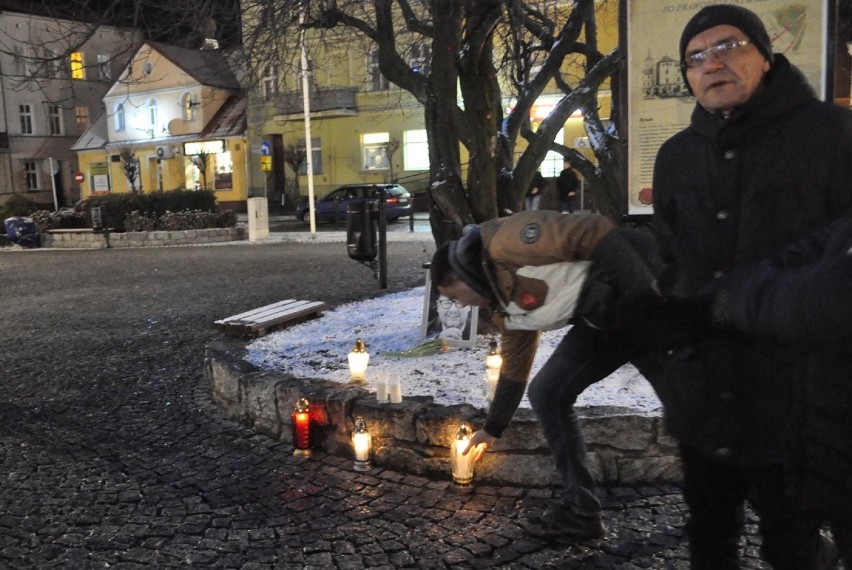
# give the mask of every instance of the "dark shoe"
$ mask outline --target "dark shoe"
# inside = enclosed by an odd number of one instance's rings
[[[599,539],[605,537],[605,527],[600,516],[581,516],[566,508],[557,508],[547,511],[541,515],[528,517],[520,522],[521,527],[530,535],[545,538],[568,538],[576,540]]]

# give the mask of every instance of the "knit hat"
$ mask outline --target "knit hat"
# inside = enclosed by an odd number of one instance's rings
[[[763,23],[757,15],[748,9],[735,5],[725,5],[710,5],[702,9],[693,16],[686,25],[681,36],[679,49],[680,61],[684,61],[686,47],[691,39],[702,32],[719,25],[729,25],[737,28],[742,31],[764,56],[771,65],[773,61],[773,56],[771,40]],[[685,70],[683,70],[684,80],[688,86]]]
[[[490,288],[482,264],[482,242],[478,226],[474,225],[468,225],[463,230],[463,235],[459,240],[449,242],[448,259],[450,266],[459,278],[478,293],[486,297],[491,298]]]

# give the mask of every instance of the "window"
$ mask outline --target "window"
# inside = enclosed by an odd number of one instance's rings
[[[33,127],[33,118],[31,105],[27,104],[20,104],[19,109],[21,132],[23,134],[34,134]]]
[[[152,129],[158,125],[158,106],[157,102],[155,98],[151,98],[148,102],[148,108],[149,124]]]
[[[231,153],[228,151],[214,155],[215,160],[214,164],[215,168],[214,189],[218,191],[221,190],[229,190],[233,188],[233,182],[232,178],[233,170],[233,165]]]
[[[61,106],[53,104],[48,104],[47,109],[48,131],[50,135],[62,135],[63,133],[62,125]]]
[[[320,138],[311,138],[312,152],[312,168],[314,174],[322,174],[322,163],[321,140]],[[299,175],[307,175],[307,161],[305,161],[300,168]],[[305,139],[299,139],[298,146],[299,149],[306,149]]]
[[[427,135],[425,128],[418,130],[411,130],[403,132],[403,156],[404,170],[409,171],[424,170],[428,170],[430,166]]]
[[[107,54],[98,54],[97,57],[98,66],[98,70],[99,80],[106,81],[111,79],[111,69],[110,64],[111,56]]]
[[[88,127],[89,121],[89,114],[88,107],[84,106],[75,106],[75,120],[77,128],[77,134],[82,135]]]
[[[25,58],[23,53],[23,49],[19,46],[14,46],[14,62],[15,74],[19,76],[25,75],[26,69]]]
[[[27,190],[39,190],[37,162],[33,160],[25,160],[23,163],[23,170],[25,181],[25,186]]]
[[[411,47],[410,52],[409,63],[412,71],[425,75],[429,75],[430,70],[431,50],[431,46],[424,42],[416,42]]]
[[[389,141],[389,133],[367,133],[363,134],[361,143],[362,149],[362,166],[363,170],[385,170],[389,168],[389,163],[387,155],[387,144]]]
[[[563,168],[563,157],[560,153],[550,150],[546,155],[540,166],[540,171],[544,177],[557,177],[561,172]],[[562,128],[555,136],[554,141],[560,143],[564,140],[564,130]]]
[[[72,52],[70,56],[70,62],[71,78],[81,80],[85,79],[85,70],[83,54],[82,52]]]
[[[44,66],[46,77],[51,78],[57,77],[61,66],[58,65],[58,58],[56,54],[47,48],[44,48],[43,52]]]
[[[384,77],[379,68],[379,52],[377,48],[371,51],[369,57],[368,68],[370,76],[370,84],[371,90],[378,91],[390,89],[388,80]]]
[[[190,93],[186,93],[181,97],[182,119],[184,121],[192,121],[194,118],[194,109],[197,103],[193,101],[192,94]]]
[[[278,65],[269,65],[264,68],[264,73],[261,82],[261,95],[265,101],[271,101],[274,97],[278,95]]]
[[[120,132],[125,130],[125,113],[123,104],[118,103],[115,107],[113,117],[115,131]]]

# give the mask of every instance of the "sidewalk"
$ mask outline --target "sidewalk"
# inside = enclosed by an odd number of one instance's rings
[[[285,215],[273,215],[269,217],[269,226],[270,234],[268,239],[259,240],[255,243],[283,242],[288,243],[346,243],[346,220],[341,220],[338,224],[330,223],[316,223],[316,233],[311,233],[309,225],[299,220],[292,214]],[[433,242],[428,215],[426,212],[415,212],[413,221],[408,218],[402,218],[395,222],[387,224],[387,240],[395,242]],[[237,214],[237,220],[239,224],[247,224],[246,214]]]

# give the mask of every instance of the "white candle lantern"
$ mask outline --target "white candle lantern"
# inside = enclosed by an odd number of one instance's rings
[[[486,357],[485,392],[486,401],[491,402],[495,394],[498,381],[503,360],[496,340],[492,339],[489,344],[489,350]]]
[[[401,381],[399,375],[393,374],[387,376],[387,387],[390,403],[397,404],[402,402],[402,398]]]
[[[388,389],[388,379],[387,375],[383,374],[378,374],[376,380],[376,394],[377,402],[382,403],[387,403],[389,398]]]
[[[354,471],[369,471],[372,467],[370,459],[371,449],[371,436],[367,430],[367,426],[363,417],[358,416],[355,421],[355,427],[352,436],[352,440],[355,459],[354,466]]]
[[[456,487],[464,489],[470,487],[472,483],[474,474],[474,454],[473,449],[465,455],[462,453],[468,448],[472,434],[470,426],[464,421],[460,426],[450,449],[452,474],[453,483]]]
[[[366,350],[366,346],[364,342],[361,338],[357,338],[352,350],[348,355],[348,359],[350,372],[350,380],[354,383],[364,384],[366,377],[366,372],[369,360],[369,354]]]

